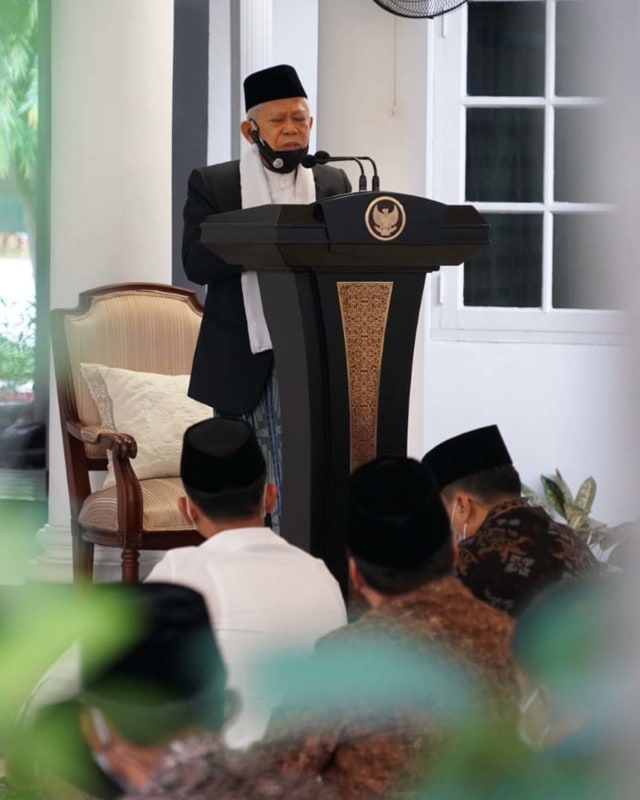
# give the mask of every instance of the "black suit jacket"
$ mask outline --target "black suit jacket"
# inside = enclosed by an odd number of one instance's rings
[[[210,215],[242,209],[239,161],[232,161],[193,170],[188,181],[187,200],[184,209],[184,229],[182,247],[182,260],[187,277],[193,282],[208,285],[203,318],[194,356],[189,391],[191,397],[215,408],[218,412],[235,416],[249,412],[256,407],[272,368],[273,351],[251,354],[241,286],[241,268],[227,264],[201,244],[201,225]],[[313,170],[317,199],[351,191],[351,185],[344,171],[319,164]]]

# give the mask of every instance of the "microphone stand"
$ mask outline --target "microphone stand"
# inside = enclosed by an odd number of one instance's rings
[[[361,161],[358,157],[331,157],[327,151],[319,151],[314,155],[306,155],[301,160],[302,166],[310,168],[318,164],[325,164],[329,162],[348,161],[355,161],[358,165],[360,169],[359,184],[358,191],[367,191],[367,183],[365,171]]]
[[[375,161],[371,157],[367,156],[359,156],[356,158],[363,160],[369,161],[371,164],[373,169],[372,184],[372,191],[376,192],[380,190],[380,181]]]

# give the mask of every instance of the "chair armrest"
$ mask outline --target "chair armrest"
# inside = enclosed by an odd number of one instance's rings
[[[72,435],[86,443],[103,447],[112,452],[114,458],[119,460],[135,458],[137,454],[137,443],[134,437],[128,434],[118,432],[98,426],[82,426],[68,421],[67,428]]]
[[[98,426],[80,426],[73,423],[67,423],[67,427],[72,426],[76,429],[70,432],[74,435],[78,435],[83,442],[94,445],[103,446],[112,453],[113,457],[112,461],[116,486],[118,529],[122,533],[142,530],[143,516],[142,493],[139,481],[131,465],[130,459],[137,455],[137,442],[133,436]]]

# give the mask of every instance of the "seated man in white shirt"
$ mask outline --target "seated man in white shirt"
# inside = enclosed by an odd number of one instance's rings
[[[252,428],[242,420],[218,417],[195,424],[184,433],[181,470],[186,496],[179,499],[182,512],[206,540],[201,545],[168,551],[145,580],[188,585],[204,596],[229,676],[229,687],[239,694],[241,707],[223,735],[227,746],[243,749],[262,737],[272,709],[282,698],[265,694],[261,679],[261,664],[279,651],[311,652],[319,638],[346,623],[346,612],[339,586],[322,561],[288,543],[264,525],[264,517],[274,507],[276,484],[266,482],[266,464]],[[19,717],[25,725],[40,707],[75,696],[79,689],[79,653],[75,645],[42,678]]]
[[[181,463],[181,475],[187,495],[179,500],[182,512],[206,540],[202,545],[169,550],[153,569],[146,581],[178,582],[199,591],[205,598],[229,676],[228,686],[240,694],[241,707],[237,716],[225,732],[225,741],[230,747],[245,748],[262,737],[271,711],[280,698],[267,695],[260,685],[261,663],[280,650],[292,649],[311,653],[318,638],[346,623],[346,612],[339,586],[322,561],[290,544],[264,525],[264,516],[272,510],[276,497],[276,486],[266,482],[266,464],[252,428],[242,420],[217,417],[205,420],[187,429],[184,435]]]

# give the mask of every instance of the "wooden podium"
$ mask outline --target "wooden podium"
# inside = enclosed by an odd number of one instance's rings
[[[282,534],[287,540],[322,558],[347,593],[346,532],[348,477],[353,468],[379,454],[406,454],[409,396],[414,343],[426,273],[445,265],[459,264],[489,242],[489,226],[472,206],[449,206],[412,195],[361,192],[341,195],[310,205],[269,205],[210,217],[202,226],[202,242],[225,261],[258,271],[265,314],[272,339],[281,400],[283,461]]]

